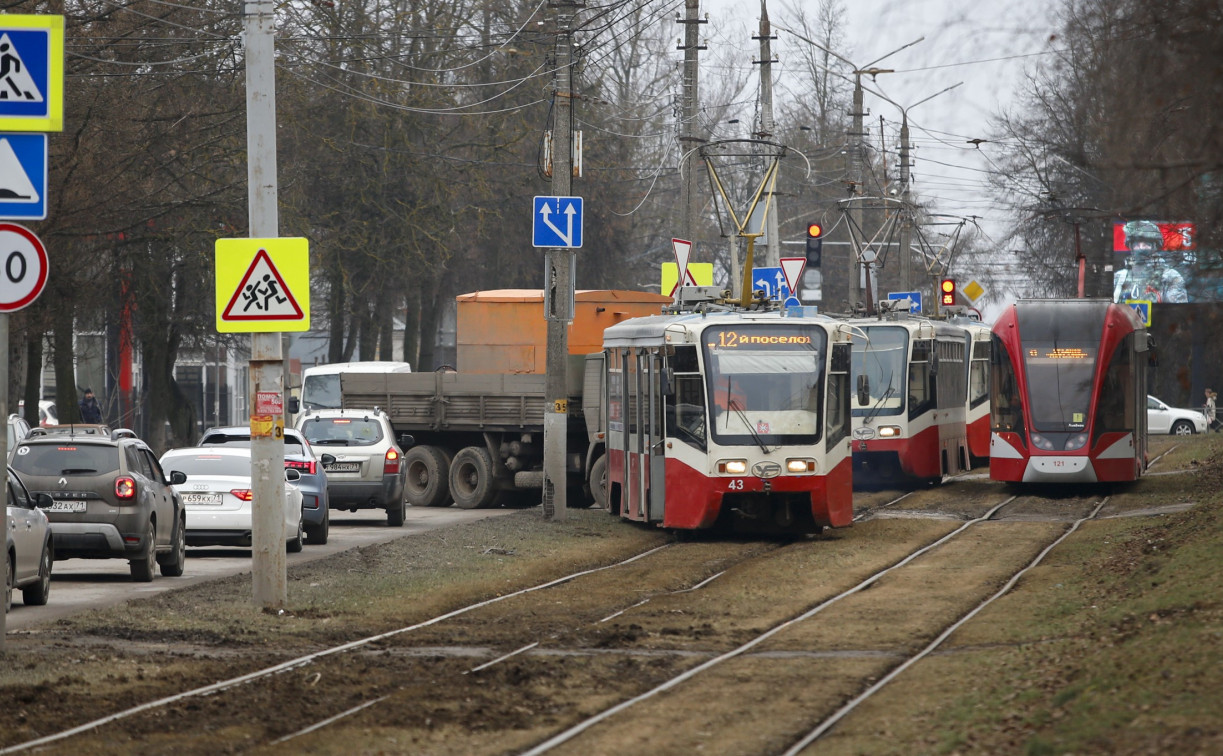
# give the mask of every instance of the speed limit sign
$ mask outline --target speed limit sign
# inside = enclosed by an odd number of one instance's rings
[[[16,224],[4,222],[0,224],[0,312],[10,312],[22,309],[37,299],[44,289],[48,274],[48,258],[45,247],[35,234],[24,227]]]

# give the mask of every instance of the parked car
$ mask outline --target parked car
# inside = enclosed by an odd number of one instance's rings
[[[324,464],[331,508],[354,510],[371,508],[385,509],[389,526],[398,527],[404,524],[404,488],[406,473],[403,454],[386,413],[379,410],[325,409],[308,411],[299,418],[297,428],[313,446],[328,449],[335,457],[333,462]]]
[[[1155,434],[1191,435],[1195,433],[1203,433],[1207,431],[1208,421],[1203,411],[1192,409],[1184,409],[1171,407],[1155,397],[1147,395],[1148,434]]]
[[[39,417],[39,426],[44,427],[58,425],[57,411],[55,402],[52,400],[40,400],[38,403]],[[24,415],[24,400],[19,400],[18,405],[18,413]]]
[[[286,469],[296,469],[300,474],[300,479],[294,483],[302,494],[304,527],[309,544],[326,544],[329,536],[329,502],[327,488],[327,477],[322,466],[335,462],[335,456],[325,453],[318,456],[305,438],[298,430],[286,428],[284,432],[284,456]],[[208,429],[197,446],[229,446],[249,448],[251,440],[249,425]]]
[[[21,589],[24,604],[41,606],[47,603],[50,591],[52,566],[54,558],[52,537],[48,518],[38,505],[47,506],[51,504],[50,498],[41,493],[37,499],[31,496],[18,475],[9,466],[6,514],[8,521],[6,555],[3,566],[5,591],[3,604],[5,613],[11,609],[13,589]]]
[[[30,433],[30,427],[27,421],[19,415],[14,413],[9,415],[7,430],[7,452],[10,460],[18,442],[25,438]]]
[[[190,546],[231,546],[248,547],[252,546],[253,504],[250,449],[234,446],[214,446],[206,448],[196,447],[169,450],[161,457],[163,467],[186,477],[188,482],[175,485],[186,506],[186,543]],[[283,508],[287,548],[288,552],[301,552],[305,538],[300,490],[294,485],[301,477],[297,470],[289,468],[284,471],[286,481]]]
[[[55,558],[121,558],[128,560],[133,581],[151,582],[158,566],[163,576],[182,576],[185,564],[185,510],[172,484],[186,482],[181,473],[167,478],[150,448],[131,431],[120,429],[107,434],[68,435],[43,433],[29,436],[17,445],[11,464],[32,494],[47,493],[52,500],[43,508],[50,520]]]
[[[110,436],[113,430],[105,424],[58,424],[31,429],[28,435],[40,436],[45,435],[90,436]]]

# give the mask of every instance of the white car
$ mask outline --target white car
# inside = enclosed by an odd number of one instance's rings
[[[161,459],[162,468],[172,475],[174,471],[185,473],[188,480],[175,486],[183,501],[186,513],[186,545],[191,546],[229,546],[250,547],[252,543],[252,489],[250,448],[224,446],[174,449],[166,452]],[[302,493],[292,483],[301,477],[296,469],[285,469],[286,479],[284,505],[284,525],[288,552],[301,552],[304,541],[304,526],[302,518]]]
[[[9,467],[8,476],[8,495],[5,515],[8,519],[6,558],[2,565],[5,589],[3,605],[6,614],[11,606],[13,589],[21,589],[25,606],[46,605],[49,596],[53,558],[53,544],[49,521],[41,507],[50,506],[52,499],[45,493],[36,498],[31,496],[16,473]]]
[[[1199,410],[1184,409],[1171,407],[1155,397],[1147,395],[1148,434],[1160,434],[1189,435],[1206,432],[1208,424],[1205,414]]]

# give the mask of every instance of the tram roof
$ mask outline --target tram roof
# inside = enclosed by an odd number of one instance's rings
[[[751,322],[812,322],[813,318],[786,318],[779,311],[758,312],[728,312],[692,313],[640,317],[623,321],[604,330],[603,343],[605,347],[628,346],[646,343],[659,343],[663,341],[668,328],[676,326],[698,329],[708,325]],[[827,319],[819,318],[824,323],[829,323]]]

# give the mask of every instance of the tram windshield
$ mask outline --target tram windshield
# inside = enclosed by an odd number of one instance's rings
[[[712,326],[704,331],[702,340],[707,370],[707,382],[713,440],[723,445],[813,444],[820,440],[822,430],[824,373],[828,337],[822,327],[783,322],[775,324],[748,323],[731,326]]]
[[[1091,410],[1092,390],[1098,351],[1106,310],[1099,307],[1083,307],[1072,315],[1064,309],[1021,304],[1017,309],[1017,319],[1028,392],[1028,401],[1033,429],[1042,432],[1076,432],[1084,430]]]
[[[887,416],[900,414],[905,410],[906,387],[906,372],[908,348],[908,333],[906,329],[894,326],[867,326],[862,329],[868,334],[869,340],[863,338],[857,330],[853,335],[852,348],[852,374],[855,383],[859,375],[866,375],[869,382],[869,401],[865,404],[860,404],[855,393],[851,400],[852,415],[856,417],[883,415]]]

